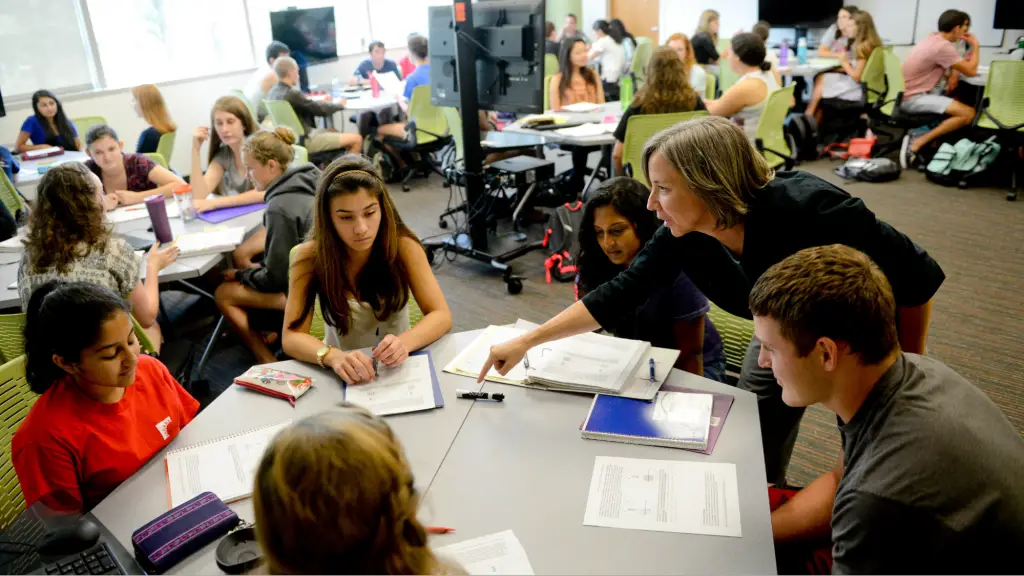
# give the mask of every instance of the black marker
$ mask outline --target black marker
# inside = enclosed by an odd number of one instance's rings
[[[502,402],[505,396],[501,393],[489,394],[485,392],[481,392],[457,389],[456,394],[457,398],[479,400],[488,400],[498,402]]]

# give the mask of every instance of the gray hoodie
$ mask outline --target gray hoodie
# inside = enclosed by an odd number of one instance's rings
[[[238,281],[255,290],[266,293],[287,293],[290,250],[304,241],[313,224],[313,210],[315,190],[321,171],[311,163],[292,165],[267,188],[264,200],[267,206],[264,216],[266,235],[264,257],[261,266],[237,272]]]

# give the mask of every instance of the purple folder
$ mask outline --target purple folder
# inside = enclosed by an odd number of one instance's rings
[[[213,210],[198,215],[198,218],[209,223],[220,223],[230,219],[254,212],[265,208],[266,204],[261,203],[230,207]]]
[[[707,449],[703,450],[691,450],[702,454],[710,455],[714,449],[725,422],[727,416],[735,400],[734,396],[722,393],[711,393],[713,396],[712,419],[712,424],[709,430]],[[665,391],[697,393],[710,393],[705,390],[693,389],[665,384],[660,390]]]

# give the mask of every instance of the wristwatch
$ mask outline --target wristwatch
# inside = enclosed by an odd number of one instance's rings
[[[317,362],[322,369],[326,369],[327,367],[324,362],[326,357],[333,348],[331,345],[327,345],[322,348],[318,350],[316,354]]]

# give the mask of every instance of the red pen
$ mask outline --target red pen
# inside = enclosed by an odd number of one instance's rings
[[[428,533],[435,534],[445,534],[450,533],[456,530],[453,528],[438,526],[427,526],[426,529]]]

